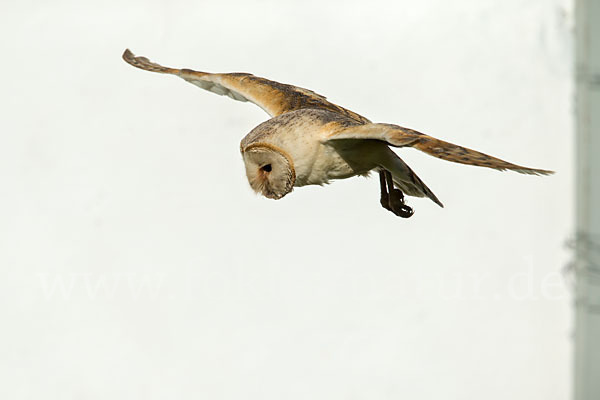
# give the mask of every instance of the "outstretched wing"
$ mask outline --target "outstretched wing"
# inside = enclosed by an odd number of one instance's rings
[[[535,169],[517,165],[480,152],[440,140],[410,129],[390,124],[369,124],[354,126],[334,131],[327,140],[362,139],[367,139],[384,141],[394,147],[413,147],[428,154],[445,160],[463,164],[485,167],[501,170],[510,170],[525,174],[538,175],[549,175],[554,171]]]
[[[257,105],[273,117],[291,111],[308,108],[326,109],[346,116],[363,123],[368,123],[369,120],[351,111],[327,101],[325,97],[307,89],[280,83],[246,73],[209,73],[185,69],[178,69],[166,67],[152,62],[144,57],[136,56],[128,48],[123,54],[123,60],[135,67],[150,71],[175,75],[201,88],[220,95],[226,95],[237,101],[249,101]]]

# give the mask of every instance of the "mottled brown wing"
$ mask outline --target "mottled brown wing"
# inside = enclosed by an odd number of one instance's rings
[[[257,105],[267,112],[272,117],[291,111],[308,108],[326,109],[346,116],[361,123],[368,123],[369,120],[351,111],[327,101],[325,97],[307,89],[280,83],[246,73],[209,73],[185,69],[178,69],[166,67],[152,62],[145,57],[135,56],[128,48],[123,54],[123,60],[135,67],[150,71],[175,75],[195,85],[220,95],[226,95],[238,101],[249,101]]]
[[[445,160],[463,164],[485,167],[501,170],[510,170],[525,174],[538,175],[549,175],[554,171],[535,169],[517,165],[480,152],[440,140],[410,129],[390,124],[366,124],[338,130],[331,134],[328,140],[359,139],[372,139],[384,141],[395,147],[413,147],[428,154]]]

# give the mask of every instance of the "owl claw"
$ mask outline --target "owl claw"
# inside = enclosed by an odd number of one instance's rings
[[[391,188],[393,189],[390,189],[389,194],[390,204],[395,203],[393,204],[404,203],[404,196],[401,190],[395,188]]]
[[[414,210],[410,207],[404,204],[400,204],[393,207],[393,210],[394,214],[403,218],[409,218],[414,214]]]
[[[405,204],[404,203],[404,196],[402,192],[398,189],[392,189],[389,194],[389,206],[391,210],[394,214],[403,218],[407,218],[411,217],[414,213],[413,209]]]
[[[396,215],[403,218],[410,218],[414,213],[413,209],[405,204],[404,203],[404,196],[401,190],[394,188],[392,178],[388,171],[380,171],[381,194],[380,203],[382,207],[390,211]]]

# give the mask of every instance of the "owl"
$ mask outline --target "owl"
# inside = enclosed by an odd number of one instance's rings
[[[242,139],[240,149],[250,187],[256,192],[270,199],[281,199],[297,187],[326,184],[333,180],[367,175],[372,171],[377,171],[380,183],[380,203],[383,208],[400,217],[407,218],[413,216],[413,209],[405,204],[404,195],[429,198],[441,207],[441,201],[414,172],[390,147],[411,147],[438,158],[458,163],[535,175],[547,175],[554,172],[516,165],[474,150],[437,139],[417,131],[393,124],[373,123],[359,114],[329,102],[326,98],[310,90],[261,78],[248,73],[211,73],[165,67],[150,61],[146,57],[136,56],[127,49],[122,56],[125,61],[135,67],[149,71],[175,75],[203,89],[244,102],[252,102],[268,113],[271,118],[256,127]]]

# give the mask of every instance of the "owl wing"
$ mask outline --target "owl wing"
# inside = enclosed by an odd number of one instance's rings
[[[334,130],[329,136],[327,141],[354,139],[365,139],[385,141],[390,145],[396,147],[413,147],[432,156],[457,163],[491,168],[502,171],[510,170],[525,174],[536,175],[550,175],[553,171],[523,167],[474,150],[437,139],[414,130],[391,124],[370,123]]]
[[[175,75],[201,88],[220,95],[226,95],[237,101],[249,101],[259,106],[272,117],[291,111],[307,108],[313,108],[326,109],[346,116],[361,123],[369,123],[367,119],[351,111],[327,101],[325,97],[307,89],[280,83],[246,73],[211,73],[196,71],[188,69],[178,69],[166,67],[152,62],[144,57],[136,56],[128,48],[122,56],[125,61],[135,67],[149,71]]]

